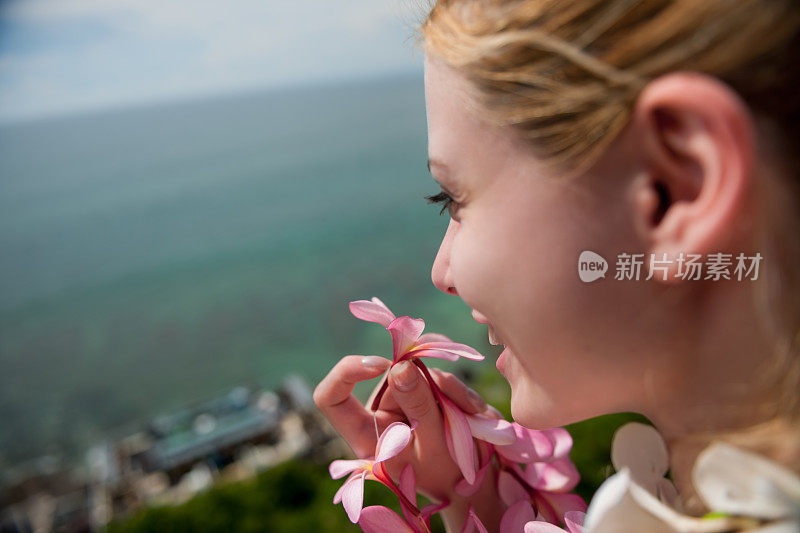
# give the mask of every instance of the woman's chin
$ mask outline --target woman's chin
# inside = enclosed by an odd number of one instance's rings
[[[512,386],[511,403],[511,413],[514,421],[530,429],[543,430],[561,426],[567,423],[564,415],[558,407],[551,402],[549,398],[542,394],[538,394],[530,390],[516,390]]]

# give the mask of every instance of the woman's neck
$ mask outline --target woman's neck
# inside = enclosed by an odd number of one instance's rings
[[[696,515],[709,511],[696,494],[692,482],[692,469],[698,455],[713,441],[719,440],[773,460],[800,474],[800,425],[798,409],[798,385],[800,381],[799,334],[790,335],[769,328],[752,305],[752,294],[742,286],[735,286],[707,302],[696,332],[686,328],[683,367],[686,371],[659,383],[658,395],[653,397],[647,415],[666,441],[670,456],[670,470],[686,513]],[[724,309],[740,309],[740,314],[724,313]]]

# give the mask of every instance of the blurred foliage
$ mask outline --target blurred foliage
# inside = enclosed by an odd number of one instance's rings
[[[332,480],[325,466],[305,460],[293,460],[262,473],[250,480],[218,485],[179,506],[146,508],[124,521],[113,522],[108,528],[108,533],[185,533],[194,532],[223,533],[305,532],[326,533],[360,531],[358,527],[350,522],[341,504],[335,506],[332,501],[333,496],[344,480]],[[400,512],[396,497],[386,488],[375,482],[367,482],[365,486],[365,505],[385,505]],[[436,516],[432,522],[436,532],[444,532],[440,519]]]
[[[359,531],[358,527],[350,523],[341,505],[333,505],[332,499],[343,480],[331,480],[326,467],[304,460],[294,460],[267,471],[250,480],[216,486],[182,505],[173,507],[157,507],[146,509],[124,521],[112,523],[108,533],[162,532],[167,533],[202,532],[295,532],[299,531],[334,532]],[[613,471],[610,461],[610,445],[614,431],[621,425],[630,421],[648,422],[645,417],[630,412],[602,416],[566,426],[574,440],[571,456],[583,478],[575,490],[588,502],[599,486]],[[510,394],[508,385],[499,373],[487,370],[474,378],[473,384],[489,403],[497,407],[510,420]],[[365,505],[384,505],[399,511],[396,497],[387,489],[374,482],[365,484]],[[434,516],[434,531],[444,532],[440,519]]]

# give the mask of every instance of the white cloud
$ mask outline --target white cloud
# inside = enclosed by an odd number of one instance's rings
[[[413,16],[407,0],[244,0],[225,2],[214,0],[19,0],[4,4],[0,16],[4,28],[16,28],[13,39],[0,40],[0,120],[5,119],[198,94],[299,83],[305,81],[420,68],[421,60],[408,43]],[[83,24],[88,27],[79,40],[72,37]]]

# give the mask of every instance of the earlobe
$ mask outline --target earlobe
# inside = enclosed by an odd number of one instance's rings
[[[752,183],[752,165],[754,154],[754,128],[748,107],[733,90],[717,79],[700,73],[679,72],[669,74],[651,81],[639,96],[632,117],[643,154],[644,176],[636,185],[637,228],[650,248],[648,252],[660,257],[665,253],[673,261],[680,253],[705,254],[726,250],[731,244],[735,220],[747,209],[748,192]]]

